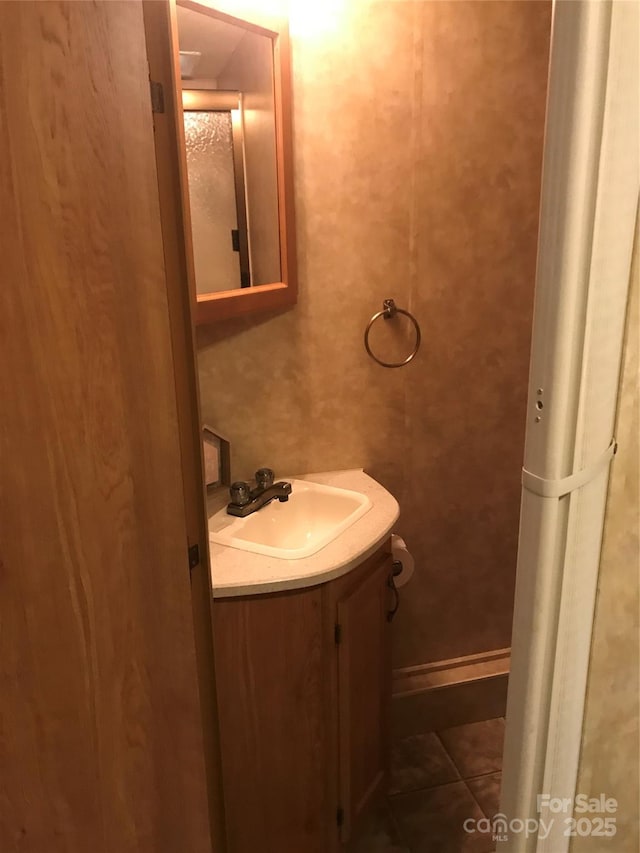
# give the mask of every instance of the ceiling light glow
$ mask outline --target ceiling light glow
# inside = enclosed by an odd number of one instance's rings
[[[348,0],[322,0],[322,2],[312,2],[308,0],[289,0],[289,23],[292,36],[307,39],[319,38],[337,31],[343,18]]]

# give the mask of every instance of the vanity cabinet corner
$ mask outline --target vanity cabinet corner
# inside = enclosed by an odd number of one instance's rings
[[[390,626],[388,615],[394,604],[390,584],[392,564],[389,541],[371,556],[340,578],[312,587],[259,595],[217,599],[213,603],[214,639],[228,845],[229,853],[300,853],[338,853],[355,833],[370,804],[386,792],[391,689]]]

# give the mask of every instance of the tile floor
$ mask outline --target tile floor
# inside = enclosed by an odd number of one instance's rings
[[[362,837],[352,847],[349,853],[489,853],[496,848],[489,834],[464,832],[463,823],[468,818],[492,817],[498,810],[501,777],[504,718],[498,718],[409,737],[396,743],[392,752],[391,781],[389,803],[375,814]]]

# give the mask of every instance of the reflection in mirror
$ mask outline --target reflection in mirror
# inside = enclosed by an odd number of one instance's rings
[[[240,170],[234,167],[234,152],[242,151],[241,143],[233,133],[232,111],[215,110],[205,111],[195,110],[184,113],[186,147],[194,259],[196,274],[196,293],[206,293],[229,289],[233,281],[239,286],[250,286],[250,268],[248,258],[246,216],[242,216],[245,207],[237,202],[244,199],[244,184]],[[236,182],[240,183],[240,191],[236,193]]]
[[[219,18],[178,5],[177,12],[187,163],[196,287],[198,295],[278,282],[282,280],[278,207],[273,41],[269,36]]]

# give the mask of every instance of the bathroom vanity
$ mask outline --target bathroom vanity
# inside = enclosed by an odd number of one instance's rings
[[[397,602],[392,580],[390,531],[398,516],[398,505],[389,493],[360,470],[313,476],[317,480],[366,493],[371,503],[369,511],[318,552],[306,558],[289,561],[211,543],[215,655],[228,842],[231,853],[302,851],[316,853],[339,850],[356,830],[360,818],[386,786],[389,709],[391,693],[390,620]]]

